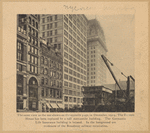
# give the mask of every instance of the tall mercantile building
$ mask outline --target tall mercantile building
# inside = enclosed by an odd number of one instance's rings
[[[102,54],[106,56],[108,51],[106,45],[104,33],[102,28],[99,22],[97,19],[93,19],[88,21],[88,30],[87,47],[87,85],[90,86],[99,86],[105,84],[106,84],[106,67],[103,60],[102,60],[101,56]]]
[[[71,108],[75,106],[81,107],[83,98],[83,95],[81,89],[82,86],[86,86],[87,66],[86,68],[87,58],[87,27],[88,21],[85,15],[81,14],[62,14],[64,15],[58,14],[46,14],[44,15],[40,15],[40,36],[46,40],[47,41],[47,45],[50,45],[56,48],[62,53],[63,57],[63,108]]]

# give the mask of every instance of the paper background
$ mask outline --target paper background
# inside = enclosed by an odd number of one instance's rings
[[[49,128],[41,128],[40,126],[36,125],[29,121],[25,121],[23,117],[17,117],[16,108],[16,30],[17,20],[16,15],[19,14],[100,14],[104,15],[107,14],[135,14],[135,79],[136,83],[135,90],[135,114],[134,118],[124,122],[120,122],[119,124],[111,126],[111,128],[107,131],[148,131],[148,93],[148,49],[149,49],[148,44],[148,2],[100,2],[78,2],[74,3],[70,2],[2,2],[2,36],[2,69],[2,100],[2,125],[3,123],[2,129],[5,131],[29,131],[27,130],[34,131],[49,131]],[[72,12],[71,10],[66,10],[62,5],[69,5],[80,7],[91,7],[91,10],[81,11],[76,11]],[[89,129],[92,131],[103,131],[103,128],[98,128],[96,129]],[[75,130],[71,128],[63,129],[63,130],[70,131]],[[58,128],[57,127],[56,131],[62,131],[62,129]],[[87,129],[86,128],[81,130],[83,131]],[[135,9],[135,13],[133,10],[130,9]]]

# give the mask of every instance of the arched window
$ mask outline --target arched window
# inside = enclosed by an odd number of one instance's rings
[[[41,64],[44,64],[44,57],[42,55],[41,60]]]
[[[32,85],[38,85],[36,78],[33,77],[29,80],[29,84]]]

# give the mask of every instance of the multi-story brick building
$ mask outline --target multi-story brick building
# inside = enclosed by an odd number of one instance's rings
[[[41,93],[40,98],[40,105],[39,110],[44,112],[47,111],[47,112],[56,111],[58,107],[59,108],[63,108],[62,94],[63,88],[62,90],[63,76],[63,59],[61,54],[58,49],[53,46],[47,45],[46,41],[45,41],[42,39],[41,38],[40,45],[41,49],[40,53],[41,57],[40,68],[40,77],[41,81],[40,86]]]
[[[107,49],[105,39],[104,33],[102,28],[100,24],[96,19],[91,19],[93,20],[89,20],[88,25],[88,32],[87,49],[87,85],[90,86],[98,86],[102,85],[106,83],[106,69],[107,69],[101,57],[102,54],[106,56],[108,50]]]
[[[82,100],[83,96],[81,93],[81,86],[86,85],[86,65],[87,35],[87,25],[88,21],[85,15],[68,14],[62,15],[58,14],[52,15],[48,14],[46,15],[41,15],[40,28],[41,26],[40,31],[41,31],[40,35],[47,40],[47,42],[56,47],[60,50],[63,56],[63,95],[64,107],[66,108],[70,108],[74,106],[75,105],[81,106],[82,104]]]
[[[38,108],[38,99],[40,94],[38,90],[39,80],[37,76],[38,76],[40,70],[39,69],[39,40],[38,36],[39,26],[39,16],[37,15],[31,15],[22,14],[18,15],[17,16],[17,63],[16,61],[17,65],[17,111],[21,111],[22,109],[37,110]]]

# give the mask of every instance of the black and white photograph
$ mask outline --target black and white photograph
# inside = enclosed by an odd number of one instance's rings
[[[17,37],[16,44],[17,42],[16,59],[16,72],[17,76],[16,80],[16,111],[19,112],[134,112],[135,102],[134,98],[135,96],[134,53],[135,30],[134,32],[135,25],[135,16],[132,14],[106,15],[101,15],[95,14],[91,15],[87,14],[17,14]]]
[[[64,132],[71,133],[74,131],[80,133],[86,132],[125,131],[148,131],[148,103],[149,99],[148,68],[148,45],[148,2],[125,2],[121,1],[107,2],[68,2],[45,1],[39,2],[21,2],[3,2],[2,17],[2,49],[2,122],[4,131],[33,131]]]

